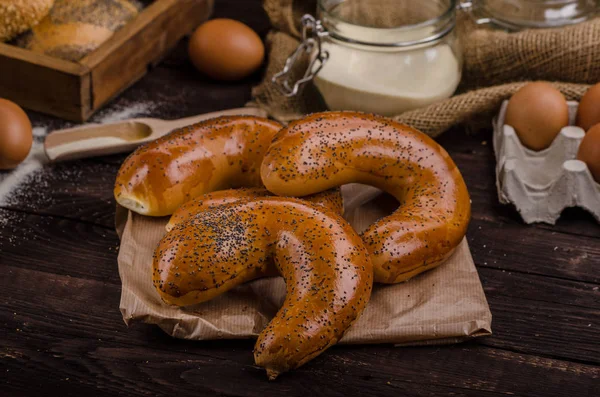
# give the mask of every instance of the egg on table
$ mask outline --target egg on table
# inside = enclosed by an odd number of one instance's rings
[[[16,104],[8,100],[0,98],[0,169],[10,169],[14,168],[26,158],[31,148],[33,140],[31,123],[25,112]]]
[[[522,144],[526,147],[535,151],[542,150],[549,147],[562,128],[568,125],[569,118],[567,101],[561,92],[548,83],[542,82],[535,82],[527,84],[518,90],[509,100],[505,118],[505,124],[512,126],[515,130]]]
[[[257,70],[263,62],[265,51],[264,46],[259,36],[248,26],[240,22],[230,19],[215,19],[202,24],[192,35],[189,42],[188,51],[191,62],[201,72],[216,80],[233,81],[243,79]]]
[[[587,166],[596,182],[600,183],[600,124],[597,124],[590,129],[589,129],[581,142],[578,150],[577,159],[583,161]]]

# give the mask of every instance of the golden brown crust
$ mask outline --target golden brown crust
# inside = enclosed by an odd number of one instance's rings
[[[241,187],[261,187],[260,173],[260,164],[271,140],[281,127],[279,123],[263,118],[252,116],[224,116],[199,123],[174,131],[167,135],[139,148],[128,157],[120,168],[115,184],[114,195],[119,204],[143,215],[156,216],[170,215],[185,202],[206,193],[218,190]]]
[[[136,1],[124,0],[56,0],[48,15],[43,19],[27,33],[17,38],[16,45],[32,51],[71,61],[76,62],[93,51],[105,42],[119,29],[138,15],[143,5]]]
[[[30,29],[46,16],[54,4],[54,0],[2,0],[0,3],[0,42],[9,41],[18,35]]]
[[[232,203],[248,199],[256,199],[271,196],[273,195],[266,188],[238,188],[218,191],[206,194],[189,201],[185,203],[174,212],[165,228],[168,232],[176,225],[185,221],[191,217],[199,213],[220,205]],[[343,216],[343,202],[340,189],[330,189],[330,190],[306,197],[304,199],[317,205],[321,205],[338,214]]]
[[[470,217],[470,200],[466,185],[457,167],[444,149],[429,137],[415,129],[386,118],[355,112],[326,112],[312,115],[292,123],[278,133],[264,158],[261,171],[263,183],[274,194],[290,196],[304,196],[345,184],[355,182],[373,185],[395,196],[401,204],[394,213],[375,222],[361,235],[373,261],[376,282],[393,283],[404,281],[443,262],[459,244],[466,233]]]
[[[259,336],[255,348],[255,362],[267,370],[270,378],[275,378],[278,374],[300,366],[337,342],[351,324],[363,311],[370,297],[373,279],[373,271],[369,256],[360,238],[347,222],[335,213],[302,200],[277,197],[244,200],[211,208],[174,227],[161,241],[154,254],[153,282],[163,300],[170,304],[188,305],[208,300],[238,285],[256,278],[281,273],[286,283],[286,299],[277,314]]]

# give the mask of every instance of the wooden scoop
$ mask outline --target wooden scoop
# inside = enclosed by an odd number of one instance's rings
[[[267,113],[263,109],[247,107],[214,112],[170,121],[152,118],[139,118],[108,124],[90,124],[80,127],[54,131],[46,137],[44,144],[45,153],[51,161],[63,161],[132,151],[139,146],[167,134],[173,130],[211,118],[228,115],[249,115],[266,117]]]

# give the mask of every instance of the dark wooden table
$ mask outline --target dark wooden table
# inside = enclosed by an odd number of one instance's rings
[[[498,204],[494,182],[494,163],[490,130],[469,136],[459,127],[439,139],[462,169],[473,199],[473,217],[467,237],[493,314],[493,336],[451,346],[398,348],[388,345],[334,347],[307,365],[270,383],[262,370],[253,365],[252,341],[220,341],[194,342],[171,339],[154,326],[138,325],[126,328],[118,310],[121,285],[117,269],[118,239],[113,226],[115,203],[112,196],[113,179],[124,156],[114,156],[47,166],[19,189],[13,199],[0,207],[0,396],[47,396],[50,392],[65,396],[128,395],[166,395],[289,396],[414,395],[493,396],[503,394],[525,396],[599,396],[600,388],[600,228],[586,212],[568,209],[556,225],[525,226],[514,209]],[[250,87],[259,81],[259,74],[237,84],[212,83],[195,72],[187,60],[183,42],[164,62],[126,92],[103,114],[141,101],[156,104],[151,114],[169,119],[244,105],[250,98]],[[217,0],[216,15],[240,19],[264,35],[269,25],[258,0]],[[31,113],[34,124],[57,128],[67,126],[66,122]]]

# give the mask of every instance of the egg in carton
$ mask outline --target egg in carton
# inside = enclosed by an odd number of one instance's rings
[[[548,148],[540,151],[534,151],[525,147],[521,142],[514,128],[504,123],[508,101],[504,101],[494,123],[494,132],[493,141],[496,160],[496,184],[500,203],[506,204],[513,203],[523,219],[527,223],[544,222],[554,225],[564,208],[578,206],[588,210],[600,223],[600,185],[593,178],[586,164],[576,158],[579,146],[585,134],[584,130],[574,125],[578,102],[569,101],[569,126],[564,127]]]

